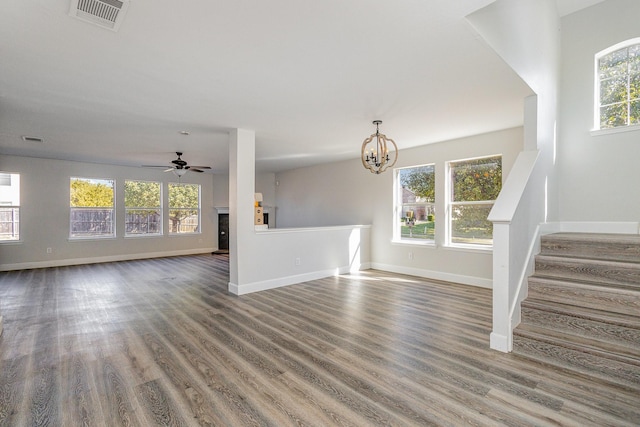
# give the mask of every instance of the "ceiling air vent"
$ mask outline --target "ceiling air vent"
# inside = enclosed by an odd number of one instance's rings
[[[43,139],[39,137],[23,136],[22,135],[22,140],[26,142],[32,142],[43,143],[44,141]]]
[[[70,15],[87,22],[115,31],[117,31],[123,19],[128,7],[128,1],[112,0],[71,0]]]

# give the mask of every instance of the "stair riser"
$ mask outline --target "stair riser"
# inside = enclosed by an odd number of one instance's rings
[[[594,340],[594,345],[600,348],[607,349],[607,345],[610,343],[628,348],[625,354],[630,356],[634,356],[640,359],[640,329],[614,324],[576,317],[568,313],[563,314],[536,309],[522,306],[522,323],[536,326],[590,339]]]
[[[528,293],[531,298],[550,301],[572,305],[577,305],[602,310],[607,310],[611,312],[636,316],[640,313],[640,293],[631,291],[627,292],[609,290],[605,288],[600,289],[579,287],[574,286],[570,283],[566,285],[553,283],[537,282],[535,277],[530,277]]]
[[[627,266],[623,264],[615,265],[592,262],[584,262],[564,260],[560,258],[553,259],[537,257],[535,267],[535,274],[539,276],[584,282],[596,283],[601,285],[626,286],[637,287],[640,291],[640,264],[630,264]]]
[[[571,349],[544,341],[536,340],[514,334],[514,352],[526,357],[552,364],[561,368],[575,370],[598,378],[602,380],[622,384],[640,390],[640,369],[636,366],[587,353]]]
[[[636,242],[613,242],[591,241],[574,241],[563,238],[559,239],[552,236],[543,236],[541,239],[541,254],[548,255],[554,255],[567,257],[588,258],[619,261],[636,262],[640,262],[640,241]]]

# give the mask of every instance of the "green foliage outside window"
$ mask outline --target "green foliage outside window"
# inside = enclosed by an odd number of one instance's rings
[[[169,209],[170,233],[199,232],[200,186],[196,184],[169,184]]]
[[[399,190],[401,199],[400,238],[407,239],[434,240],[435,226],[434,206],[435,200],[435,177],[434,164],[400,169],[398,173]]]
[[[125,181],[125,207],[129,208],[144,207],[157,207],[161,206],[161,200],[160,183],[156,182],[136,181]]]
[[[471,160],[460,162],[451,163],[451,178],[453,190],[452,199],[454,202],[465,201],[490,201],[495,200],[501,191],[502,183],[502,160],[501,156]]]
[[[501,156],[491,157],[450,163],[452,193],[451,197],[452,201],[451,212],[451,243],[468,243],[490,245],[492,241],[493,224],[486,219],[493,205],[493,201],[498,197],[502,187],[502,160]]]
[[[433,165],[428,165],[426,166],[422,166],[404,169],[400,170],[399,174],[401,186],[408,189],[419,198],[427,202],[431,203],[435,202],[435,175]]]
[[[601,129],[640,124],[640,44],[634,44],[604,55],[598,59],[599,106],[599,124]]]
[[[75,178],[70,178],[70,237],[111,237],[115,235],[114,224],[114,208],[115,204],[114,191],[114,181],[105,179]]]
[[[161,184],[158,182],[134,181],[127,180],[124,185],[125,217],[125,235],[149,235],[153,234],[157,235],[162,233],[161,213],[162,209],[161,204]]]
[[[98,180],[79,178],[71,178],[70,189],[70,207],[105,207],[112,208],[114,205],[114,194],[113,181],[107,180]]]

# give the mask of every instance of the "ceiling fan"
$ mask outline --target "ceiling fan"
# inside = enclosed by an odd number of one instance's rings
[[[173,171],[179,178],[188,172],[186,171],[192,171],[201,173],[204,172],[203,169],[212,169],[208,166],[189,166],[186,161],[180,157],[184,154],[181,152],[176,152],[177,159],[171,161],[172,165],[168,167],[163,165],[142,165],[142,167],[161,168],[167,168],[165,172]]]

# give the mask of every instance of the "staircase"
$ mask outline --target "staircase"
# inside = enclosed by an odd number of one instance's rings
[[[535,274],[528,278],[528,296],[521,304],[522,322],[514,331],[514,353],[603,381],[640,391],[640,235],[588,234],[560,233],[541,237],[541,253],[536,257]]]

